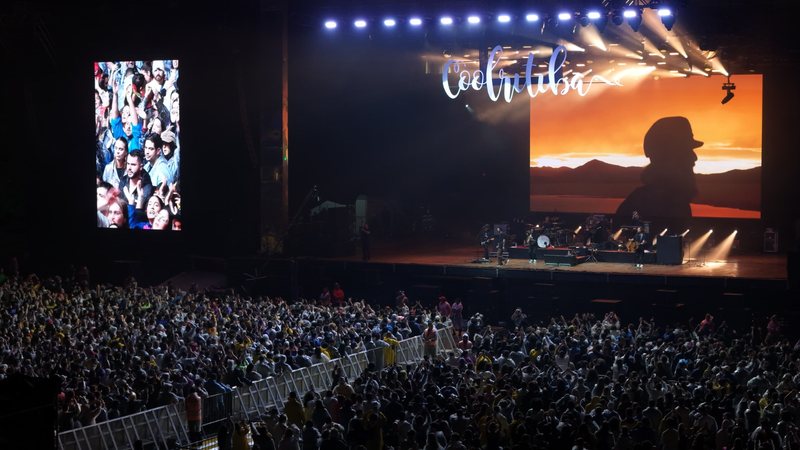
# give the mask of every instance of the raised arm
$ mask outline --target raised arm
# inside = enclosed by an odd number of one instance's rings
[[[112,97],[110,113],[110,119],[117,119],[119,116],[118,98],[117,97],[118,84],[116,76],[116,70],[111,74],[110,78],[112,81],[112,90],[111,97]]]
[[[131,123],[132,126],[137,126],[139,123],[139,119],[138,114],[134,105],[133,98],[133,83],[126,89],[126,99],[130,109]]]

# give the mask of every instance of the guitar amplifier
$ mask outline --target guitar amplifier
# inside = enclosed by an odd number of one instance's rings
[[[656,258],[658,264],[673,265],[680,265],[683,261],[683,236],[679,235],[673,236],[658,236]]]

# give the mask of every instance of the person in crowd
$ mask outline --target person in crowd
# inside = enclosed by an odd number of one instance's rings
[[[339,283],[335,281],[332,291],[331,290],[333,302],[338,306],[342,307],[345,303],[345,294]]]
[[[97,198],[97,220],[98,228],[108,228],[109,223],[108,220],[108,207],[110,198],[115,195],[113,188],[110,184],[102,181],[99,181],[96,188]]]
[[[180,213],[173,215],[172,218],[171,225],[171,229],[174,231],[181,231],[182,229],[182,218],[180,214]]]
[[[153,185],[159,187],[166,186],[173,183],[173,179],[166,159],[162,154],[162,148],[163,144],[159,134],[152,133],[145,138],[143,155],[145,160],[144,169],[148,174]]]
[[[143,206],[153,193],[153,187],[148,174],[143,170],[144,160],[144,154],[139,150],[134,150],[127,156],[126,169],[125,175],[120,179],[119,190],[123,193],[125,198],[129,205],[137,205],[137,203]]]
[[[170,213],[168,209],[161,209],[156,215],[153,220],[152,227],[153,230],[168,230],[172,229],[170,226]]]
[[[185,399],[185,403],[186,415],[190,437],[194,443],[202,438],[202,399],[198,392],[198,390],[194,388],[190,388],[190,393]]]
[[[161,211],[165,211],[163,202],[157,195],[152,195],[148,199],[144,208],[140,207],[145,198],[141,196],[137,203],[137,205],[134,211],[132,211],[134,216],[131,223],[131,228],[149,230],[154,228],[153,224],[157,216]]]
[[[432,358],[436,356],[437,350],[437,331],[434,327],[433,321],[428,321],[428,325],[422,335],[423,343],[423,347],[425,356]]]
[[[114,92],[119,92],[119,95],[112,95],[112,99],[109,124],[114,138],[125,137],[128,142],[128,152],[141,149],[142,124],[139,118],[139,114],[137,108],[139,101],[134,99],[134,87],[132,83],[133,73],[131,68],[127,70],[125,80],[131,80],[130,82],[126,81],[121,90],[115,83]],[[119,106],[120,101],[124,102],[121,112]]]
[[[118,137],[120,138],[115,139],[113,147],[114,151],[113,156],[113,160],[106,165],[103,172],[102,179],[105,182],[115,187],[119,187],[121,178],[125,175],[128,152],[128,140],[123,136]]]
[[[323,286],[322,290],[318,298],[318,303],[320,306],[327,307],[331,305],[331,294],[329,289],[327,286]]]
[[[129,228],[129,207],[127,202],[123,199],[117,196],[112,196],[108,199],[107,206],[107,218],[108,228]]]
[[[444,295],[440,295],[438,299],[437,311],[443,319],[441,320],[446,320],[450,318],[452,312],[452,308],[446,297]]]
[[[176,182],[180,177],[180,148],[178,144],[176,134],[170,130],[164,130],[160,135],[162,142],[162,155],[167,161],[167,165],[169,172],[169,177]]]
[[[454,332],[454,336],[460,336],[462,333],[464,328],[463,309],[464,309],[462,301],[460,298],[455,298],[451,307],[451,316],[450,316]]]

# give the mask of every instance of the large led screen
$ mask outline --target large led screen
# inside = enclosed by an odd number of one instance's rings
[[[178,230],[182,229],[180,171],[181,135],[180,116],[179,60],[123,61],[94,62],[97,210],[97,227],[102,228],[157,230]]]
[[[762,75],[736,75],[731,80],[735,85],[734,96],[723,105],[722,100],[730,95],[721,88],[726,79],[719,76],[700,77],[650,78],[621,86],[594,86],[587,96],[539,96],[530,100],[530,210],[541,212],[594,213],[615,215],[623,221],[635,211],[644,219],[705,217],[755,219],[760,218],[761,198],[762,109]]]

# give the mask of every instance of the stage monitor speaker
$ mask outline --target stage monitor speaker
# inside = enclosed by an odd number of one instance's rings
[[[768,252],[773,253],[778,252],[779,248],[779,235],[777,231],[772,228],[766,228],[764,232],[763,242],[764,246],[764,252]]]
[[[680,265],[683,261],[683,236],[679,235],[674,236],[662,236],[658,237],[657,245],[658,245],[656,256],[657,262],[659,264],[674,265]]]

